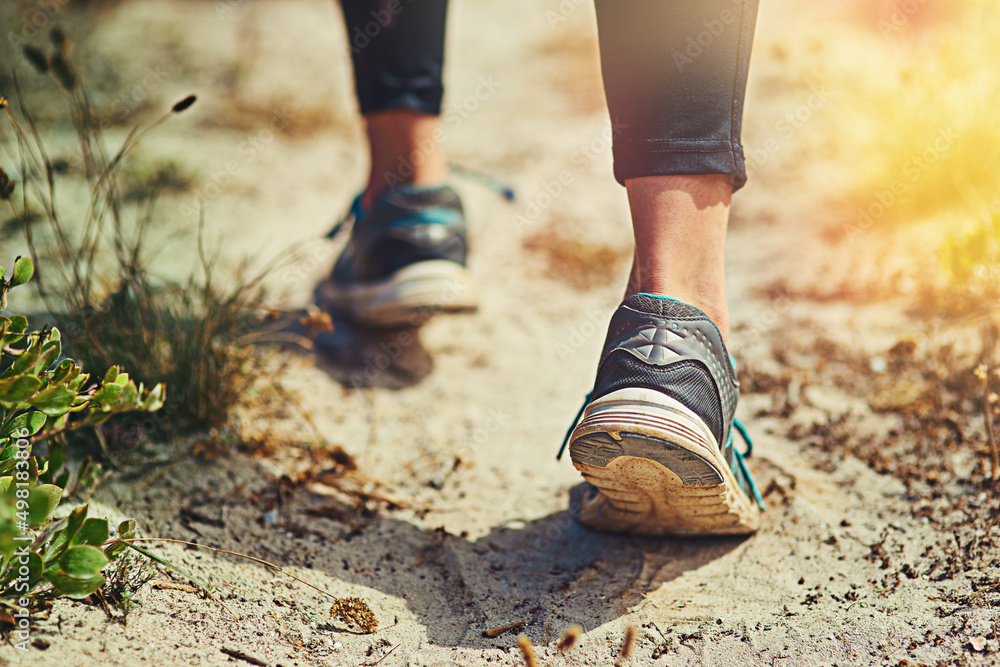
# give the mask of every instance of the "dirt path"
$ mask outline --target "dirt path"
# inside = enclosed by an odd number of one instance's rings
[[[563,435],[591,383],[608,316],[620,298],[631,243],[624,192],[611,180],[609,125],[601,101],[592,10],[588,3],[455,1],[449,56],[446,146],[455,162],[508,179],[520,196],[509,204],[478,183],[458,180],[473,225],[473,272],[481,289],[482,309],[475,315],[434,319],[423,330],[365,337],[344,324],[320,339],[322,363],[296,362],[286,378],[325,437],[355,457],[363,473],[406,507],[358,513],[322,484],[281,486],[276,477],[304,464],[295,442],[312,437],[295,413],[283,421],[278,455],[263,459],[237,454],[214,460],[186,459],[164,471],[114,480],[97,494],[104,510],[138,518],[146,534],[188,539],[269,559],[335,595],[363,597],[380,622],[375,636],[351,633],[329,616],[329,599],[252,563],[171,546],[156,550],[216,586],[217,601],[175,589],[143,588],[126,624],[110,623],[98,608],[60,602],[35,631],[48,647],[24,656],[6,646],[0,656],[12,665],[248,664],[234,650],[281,665],[522,665],[514,632],[487,639],[482,631],[522,620],[544,665],[611,665],[629,624],[639,629],[632,665],[738,665],[997,664],[997,609],[945,604],[936,598],[968,587],[968,580],[899,576],[942,536],[909,511],[907,489],[895,476],[877,474],[857,458],[819,454],[811,438],[790,439],[849,412],[853,433],[884,437],[899,424],[844,387],[793,383],[826,363],[818,340],[860,353],[882,354],[916,327],[897,304],[818,303],[771,290],[776,281],[813,285],[841,281],[854,248],[831,248],[821,231],[846,166],[820,144],[818,128],[836,112],[836,97],[810,69],[810,41],[824,30],[824,10],[784,0],[763,2],[747,112],[746,143],[756,150],[751,185],[736,197],[729,250],[734,352],[747,377],[739,413],[757,439],[751,466],[770,504],[761,533],[749,539],[654,540],[592,534],[571,522],[567,494],[580,480],[568,461],[554,460]],[[358,187],[363,173],[343,35],[333,8],[324,0],[180,2],[149,0],[111,8],[99,24],[105,50],[136,49],[135,70],[171,62],[149,96],[169,100],[194,88],[202,98],[187,120],[159,133],[147,147],[151,154],[170,157],[200,175],[202,186],[167,201],[183,216],[197,194],[208,196],[210,232],[222,239],[226,258],[306,239],[305,261],[273,279],[283,305],[303,306],[341,245],[318,240]],[[576,649],[557,657],[554,642],[574,622],[587,630]],[[777,391],[763,380],[784,374],[794,379]],[[798,112],[799,122],[788,134],[781,120]],[[178,251],[169,260],[180,270],[190,258]],[[988,638],[984,654],[969,647],[976,637]],[[563,171],[571,182],[554,190]]]

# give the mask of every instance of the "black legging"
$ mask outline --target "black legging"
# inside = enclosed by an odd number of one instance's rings
[[[595,0],[605,92],[611,117],[619,131],[613,140],[615,178],[621,183],[630,178],[655,175],[731,174],[735,191],[747,181],[740,135],[744,96],[758,0]],[[447,0],[341,0],[351,47],[357,93],[362,113],[367,114],[390,109],[409,109],[435,115],[440,113]]]

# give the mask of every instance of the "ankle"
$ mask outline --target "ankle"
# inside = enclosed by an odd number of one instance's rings
[[[448,162],[440,143],[442,134],[440,117],[404,110],[393,110],[370,115],[366,119],[371,162],[368,183],[362,197],[362,203],[367,209],[382,194],[404,183],[424,187],[433,187],[446,184],[450,176]]]
[[[696,307],[705,313],[719,329],[724,342],[728,343],[729,329],[730,325],[728,305],[725,295],[702,293],[693,290],[675,286],[644,283],[639,289],[633,289],[630,285],[625,298],[639,292],[654,295],[667,296],[682,302]]]

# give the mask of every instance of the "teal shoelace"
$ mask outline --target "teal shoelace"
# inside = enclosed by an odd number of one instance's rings
[[[747,481],[755,501],[762,512],[766,510],[763,499],[744,461],[752,456],[753,448],[753,443],[746,428],[738,419],[734,418],[733,427],[740,435],[746,446],[746,451],[740,452],[733,444],[733,429],[730,430],[727,447],[733,447],[736,462],[740,472]],[[587,406],[591,401],[592,392],[587,394],[577,414],[566,433],[556,458],[560,461],[570,440],[573,431],[580,420]]]

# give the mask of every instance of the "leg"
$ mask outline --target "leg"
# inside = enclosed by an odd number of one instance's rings
[[[368,182],[346,216],[353,221],[350,239],[335,263],[330,279],[320,287],[319,295],[324,304],[359,324],[382,327],[419,326],[433,313],[466,311],[476,308],[477,296],[466,267],[467,237],[463,208],[457,194],[447,186],[448,165],[439,143],[444,40],[447,0],[422,0],[404,3],[399,0],[341,0],[352,48],[357,97],[365,120],[371,160]]]
[[[699,176],[646,176],[627,180],[626,185],[634,229],[636,253],[626,297],[639,292],[667,295],[696,306],[707,314],[721,331],[724,340],[728,338],[728,311],[725,292],[724,250],[733,180],[728,175],[713,175]]]
[[[759,525],[762,503],[732,438],[733,429],[743,431],[734,420],[738,391],[735,370],[725,344],[728,322],[724,280],[724,246],[731,194],[747,180],[738,136],[757,0],[596,0],[604,82],[614,128],[615,178],[627,188],[635,240],[635,256],[625,300],[612,317],[595,384],[582,418],[568,437],[572,461],[592,486],[577,508],[579,519],[592,528],[643,534],[735,534],[753,532]]]
[[[445,184],[449,176],[447,159],[438,141],[441,125],[439,116],[404,110],[392,110],[367,114],[365,120],[370,152],[370,173],[362,198],[362,206],[368,211],[377,197],[401,182],[425,188],[437,187]]]
[[[376,198],[386,190],[400,183],[428,186],[442,185],[448,178],[447,161],[439,145],[440,127],[439,115],[443,91],[442,78],[447,0],[423,0],[419,3],[383,2],[376,0],[341,0],[350,40],[357,95],[361,111],[365,118],[370,154],[370,174],[362,198],[363,207],[370,208]]]
[[[641,291],[672,296],[703,309],[728,337],[728,315],[725,296],[723,257],[730,193],[745,184],[746,176],[740,137],[743,98],[756,12],[756,0],[709,0],[694,2],[659,0],[652,2],[596,0],[605,88],[611,118],[619,129],[614,140],[615,176],[627,188],[635,234],[636,257],[627,295]]]

